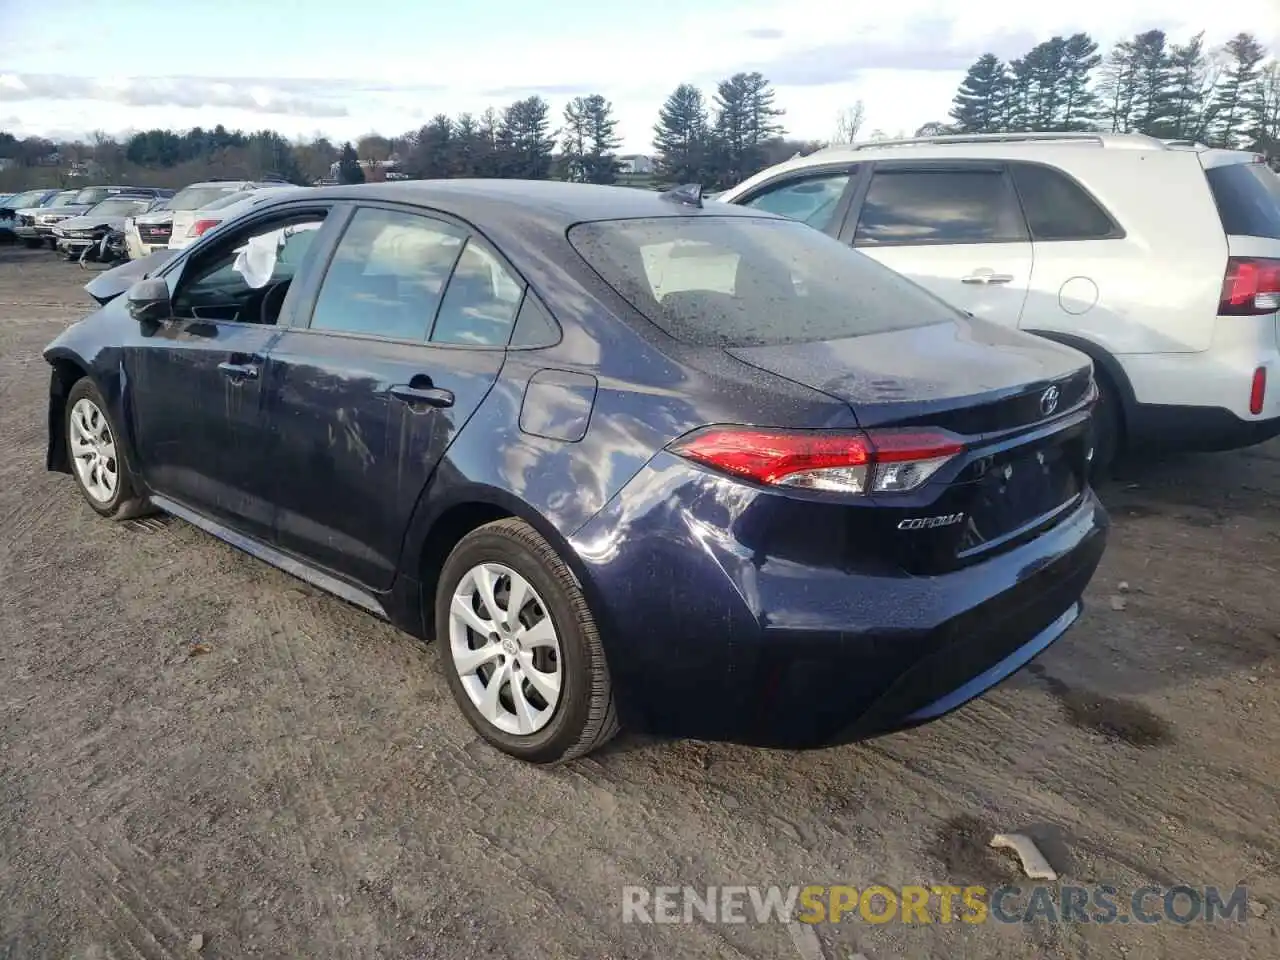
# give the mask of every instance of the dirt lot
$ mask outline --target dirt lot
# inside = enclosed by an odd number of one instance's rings
[[[833,958],[1236,957],[1280,956],[1280,445],[1141,467],[1103,492],[1115,520],[1114,536],[1081,624],[1027,673],[931,728],[856,746],[802,755],[622,737],[606,754],[554,770],[525,767],[480,743],[453,707],[430,648],[176,520],[149,530],[102,522],[80,501],[70,478],[44,472],[46,370],[40,348],[87,307],[84,272],[47,254],[0,248],[0,542],[0,958],[155,958],[192,956],[194,934],[210,957]],[[985,848],[991,831],[1022,829],[1038,836],[1067,884],[1248,886],[1267,912],[1243,925],[868,924],[858,919],[814,928],[821,950],[780,923],[643,925],[622,923],[622,885],[1003,883],[1022,879],[1012,860]]]

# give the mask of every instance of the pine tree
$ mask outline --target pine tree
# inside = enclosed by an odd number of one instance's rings
[[[1049,40],[1039,43],[1024,57],[1030,77],[1028,127],[1035,131],[1052,131],[1058,129],[1061,116],[1061,104],[1064,76],[1064,61],[1066,42],[1063,37],[1055,36]]]
[[[1132,41],[1125,40],[1118,43],[1111,50],[1102,69],[1102,75],[1098,91],[1103,104],[1102,118],[1112,133],[1129,133],[1133,124],[1137,91],[1137,78],[1136,55]]]
[[[1209,95],[1213,85],[1204,51],[1203,31],[1183,45],[1174,45],[1170,51],[1170,125],[1172,138],[1200,141],[1206,138],[1209,109]]]
[[[1212,145],[1227,148],[1240,148],[1249,140],[1262,97],[1261,82],[1261,65],[1266,52],[1251,34],[1241,33],[1226,43],[1224,51],[1228,61],[1213,98],[1211,131]]]
[[[621,141],[616,134],[616,121],[612,115],[612,106],[602,95],[594,94],[586,97],[576,97],[566,107],[564,115],[565,125],[562,131],[562,147],[567,178],[574,181],[604,184],[614,183],[618,169],[616,153]]]
[[[415,178],[432,179],[453,176],[456,170],[455,153],[457,147],[453,122],[447,115],[438,114],[426,126],[422,127],[416,136],[406,164],[406,171]]]
[[[1253,149],[1263,153],[1272,161],[1280,157],[1280,62],[1272,61],[1263,69],[1260,84],[1259,110],[1255,123]]]
[[[707,110],[701,91],[689,84],[681,84],[667,99],[659,111],[659,120],[654,129],[653,145],[657,155],[657,173],[661,180],[674,183],[700,182],[706,173],[709,130]]]
[[[338,181],[342,184],[359,184],[365,182],[365,174],[359,163],[356,152],[350,141],[344,143],[341,149],[339,160]]]
[[[1134,75],[1133,128],[1139,132],[1158,137],[1173,137],[1172,103],[1173,71],[1164,31],[1150,30],[1135,36],[1132,41]]]
[[[763,143],[782,134],[784,128],[775,120],[784,113],[773,105],[775,95],[768,82],[759,72],[741,72],[718,84],[715,102],[717,110],[714,141],[718,162],[716,172],[719,185],[734,185],[765,166]]]
[[[547,179],[550,174],[555,140],[550,133],[549,106],[541,97],[535,95],[511,104],[503,113],[498,130],[499,149],[505,154],[506,165],[502,175],[526,179]]]
[[[1091,83],[1092,74],[1101,62],[1097,43],[1086,33],[1077,33],[1067,38],[1064,51],[1061,82],[1061,116],[1057,127],[1062,130],[1072,131],[1093,129],[1096,121],[1098,104]]]
[[[1003,114],[999,129],[1006,131],[1028,131],[1033,129],[1036,106],[1035,102],[1036,88],[1035,78],[1036,64],[1030,57],[1017,58],[1009,64],[1010,77],[1007,96],[1005,100]]]
[[[957,133],[982,133],[1002,130],[1006,115],[1009,80],[1007,67],[993,54],[988,53],[981,56],[970,68],[955,97],[949,115],[954,122],[953,127]]]

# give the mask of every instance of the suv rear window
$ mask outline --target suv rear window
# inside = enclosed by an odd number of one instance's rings
[[[657,326],[676,339],[695,345],[731,347],[785,344],[837,339],[953,321],[961,314],[905,278],[834,239],[797,221],[746,217],[691,216],[582,223],[571,228],[567,238],[584,260],[615,290]]]
[[[1249,162],[1210,167],[1205,173],[1226,234],[1231,235],[1280,239],[1280,178],[1262,162]]]

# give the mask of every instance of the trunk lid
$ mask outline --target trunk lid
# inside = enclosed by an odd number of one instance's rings
[[[848,403],[860,426],[874,437],[878,430],[924,427],[949,431],[965,448],[917,491],[900,494],[877,494],[851,518],[861,542],[882,542],[902,567],[921,574],[945,571],[1023,541],[1067,515],[1086,490],[1091,446],[1089,411],[1093,396],[1092,364],[1085,355],[1061,345],[973,319],[830,341],[726,349],[729,354],[750,365],[813,388]]]

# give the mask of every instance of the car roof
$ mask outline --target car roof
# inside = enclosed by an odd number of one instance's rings
[[[734,216],[753,218],[773,217],[759,210],[713,203],[701,208],[664,198],[660,193],[639,188],[534,180],[486,179],[453,179],[385,182],[372,184],[317,187],[304,191],[307,199],[384,201],[421,206],[452,214],[466,220],[476,216],[488,220],[536,220],[565,228],[579,222],[663,217]]]

